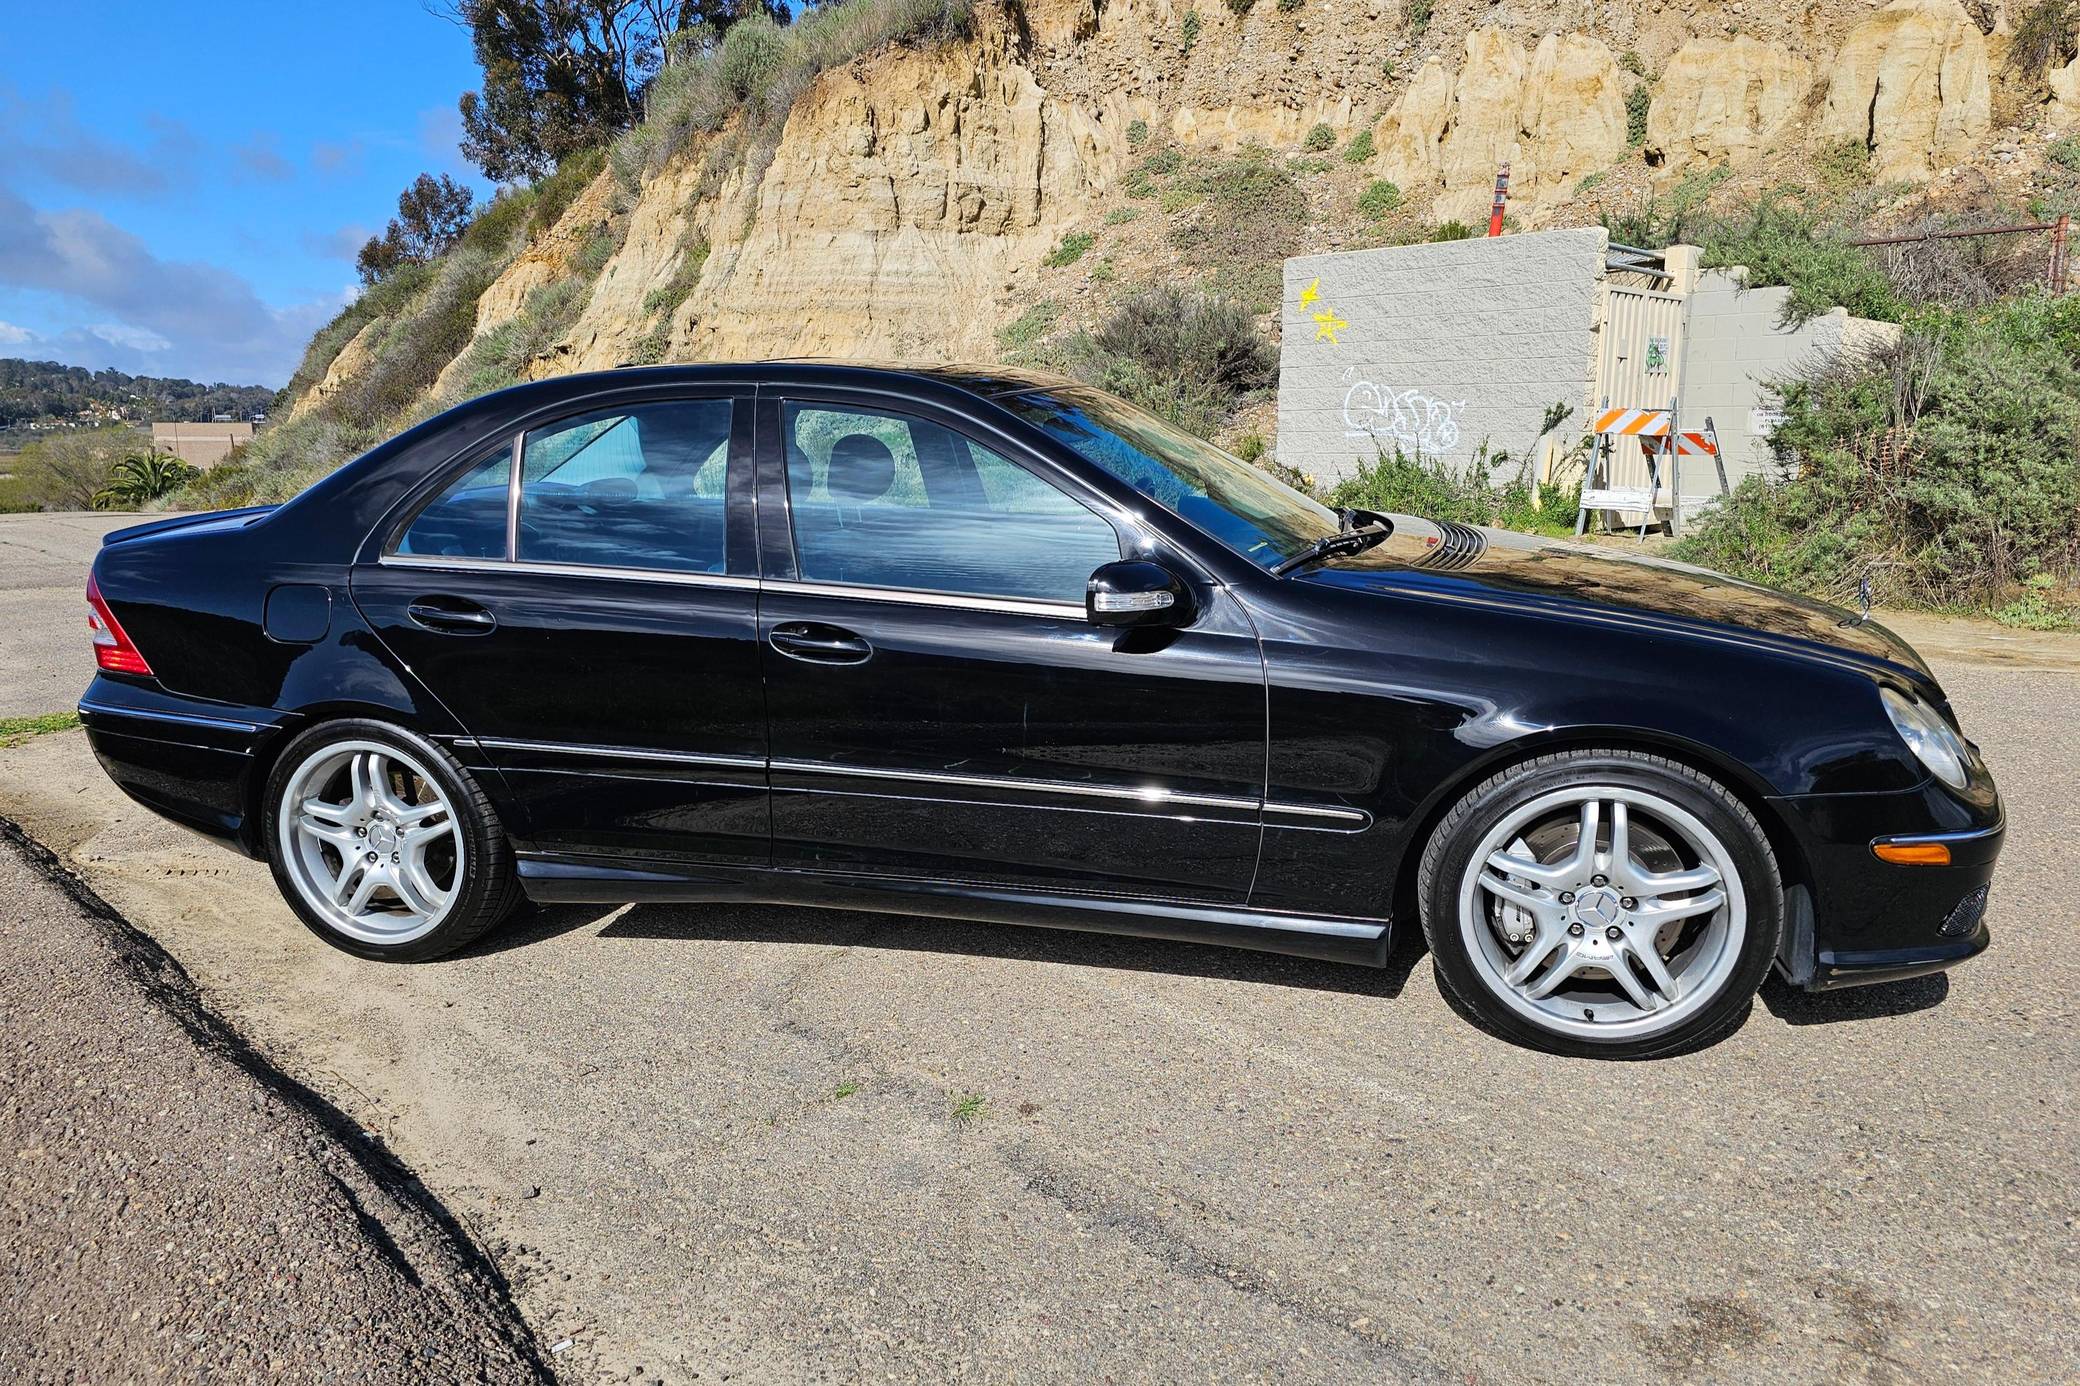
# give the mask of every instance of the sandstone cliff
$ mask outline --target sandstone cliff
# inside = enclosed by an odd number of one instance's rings
[[[2080,121],[2080,62],[2035,89],[2000,66],[2002,8],[1943,0],[1821,0],[1795,6],[1438,0],[1426,26],[1399,0],[1307,0],[1296,9],[1163,0],[991,0],[957,43],[886,48],[824,73],[795,101],[765,159],[724,159],[731,130],[700,136],[631,190],[606,171],[544,232],[520,249],[477,301],[477,343],[442,371],[429,404],[481,382],[491,337],[539,310],[543,290],[561,286],[574,306],[509,374],[525,376],[651,359],[686,360],[812,354],[870,358],[992,357],[1001,328],[1042,306],[1072,322],[1124,288],[1159,276],[1231,282],[1235,263],[1210,264],[1195,248],[1209,237],[1191,162],[1258,145],[1274,151],[1301,194],[1287,250],[1372,244],[1447,219],[1484,223],[1497,164],[1512,164],[1512,225],[1530,227],[1590,223],[1619,196],[1642,198],[1703,168],[1727,169],[1732,190],[1797,178],[1816,153],[1844,149],[1866,161],[1872,182],[1919,186],[1961,176],[2016,180],[2034,156],[1991,163],[1993,148],[2031,151]],[[308,411],[368,363],[375,323],[346,345],[298,409]],[[602,264],[583,263],[603,235],[614,243]]]

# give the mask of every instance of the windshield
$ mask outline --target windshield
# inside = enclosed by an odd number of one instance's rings
[[[1070,387],[1043,389],[1002,398],[998,402],[1143,495],[1262,566],[1272,568],[1340,528],[1337,514],[1247,463],[1139,409],[1097,391]]]

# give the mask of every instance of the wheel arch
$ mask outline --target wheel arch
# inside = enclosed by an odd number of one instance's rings
[[[1637,728],[1584,726],[1555,729],[1511,741],[1471,760],[1443,782],[1411,816],[1402,854],[1393,876],[1390,918],[1418,920],[1417,880],[1423,856],[1441,820],[1475,786],[1499,772],[1541,756],[1572,751],[1618,750],[1650,754],[1676,761],[1713,778],[1737,798],[1763,828],[1786,890],[1812,886],[1812,867],[1797,836],[1762,780],[1730,757],[1688,739]]]
[[[308,730],[329,722],[363,720],[378,722],[431,741],[429,732],[414,724],[410,714],[390,705],[338,699],[301,708],[251,754],[245,787],[240,845],[247,854],[261,861],[270,860],[264,829],[267,787],[285,750]]]

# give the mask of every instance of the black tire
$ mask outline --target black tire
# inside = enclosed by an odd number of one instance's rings
[[[328,944],[361,957],[384,961],[421,961],[443,956],[469,945],[507,918],[522,900],[510,843],[493,807],[477,782],[448,752],[431,741],[389,723],[357,718],[324,722],[299,733],[277,757],[264,790],[262,844],[279,890],[303,923]],[[431,930],[407,942],[385,944],[354,938],[332,925],[306,902],[290,875],[279,847],[283,795],[296,768],[326,746],[350,741],[379,742],[407,754],[425,769],[451,807],[463,842],[459,886],[446,913]]]
[[[1656,1058],[1706,1047],[1734,1031],[1744,1021],[1776,955],[1783,926],[1784,890],[1778,864],[1763,829],[1745,805],[1718,782],[1690,766],[1660,756],[1626,750],[1582,750],[1548,754],[1507,768],[1469,790],[1439,822],[1422,852],[1417,887],[1423,927],[1441,990],[1458,1011],[1491,1032],[1525,1046],[1563,1055],[1618,1059]],[[1502,998],[1503,979],[1491,979],[1475,963],[1460,924],[1460,891],[1483,839],[1518,809],[1545,795],[1586,784],[1644,791],[1684,809],[1717,838],[1735,868],[1746,904],[1746,932],[1730,966],[1678,1024],[1645,1037],[1595,1037],[1548,1028]]]

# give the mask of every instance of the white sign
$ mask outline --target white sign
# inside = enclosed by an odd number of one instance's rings
[[[1781,408],[1758,408],[1749,410],[1749,432],[1752,437],[1769,437],[1784,423],[1784,414]]]

